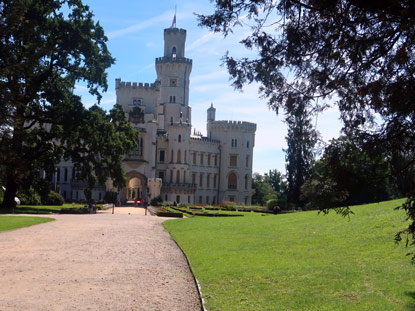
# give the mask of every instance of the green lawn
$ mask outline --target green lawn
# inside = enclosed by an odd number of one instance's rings
[[[41,223],[43,223],[55,220],[56,219],[44,217],[38,217],[16,216],[0,216],[0,232],[15,229],[29,226]]]
[[[397,200],[353,207],[355,214],[349,220],[333,213],[326,216],[318,215],[316,211],[292,214],[262,216],[256,213],[247,213],[245,217],[214,218],[200,217],[165,221],[165,226],[188,256],[195,274],[201,284],[203,294],[208,310],[342,310],[415,310],[415,265],[410,264],[410,258],[405,255],[407,251],[403,245],[396,246],[394,242],[394,233],[406,226],[403,212],[393,210],[404,200]]]
[[[62,208],[80,208],[84,206],[86,204],[75,204],[74,206],[71,204],[64,204],[60,206],[36,205],[21,205],[17,207],[14,210],[10,209],[0,209],[0,214],[12,214],[10,213],[19,214],[40,214],[59,213]]]

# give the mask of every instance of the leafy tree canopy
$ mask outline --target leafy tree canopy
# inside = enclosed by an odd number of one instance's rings
[[[96,106],[87,109],[82,105],[80,97],[73,94],[76,81],[86,82],[90,92],[100,100],[100,91],[108,89],[105,70],[114,62],[106,46],[107,39],[101,26],[93,21],[93,15],[87,6],[79,0],[7,0],[0,3],[0,171],[6,183],[6,192],[4,197],[3,206],[10,206],[14,204],[14,197],[17,189],[28,180],[28,176],[42,168],[52,172],[55,164],[63,158],[71,158],[80,173],[79,177],[88,180],[89,187],[110,177],[114,179],[116,187],[123,183],[123,174],[121,168],[121,157],[135,146],[134,138],[137,134],[128,123],[120,106],[115,106],[108,114]]]
[[[246,48],[258,50],[258,58],[235,59],[228,53],[224,58],[235,87],[240,88],[246,83],[255,81],[260,83],[260,91],[269,101],[269,105],[276,110],[307,100],[310,112],[317,112],[332,104],[338,105],[344,125],[344,133],[350,137],[359,137],[368,155],[385,154],[396,174],[413,170],[415,159],[415,3],[411,0],[388,0],[382,1],[364,0],[215,0],[215,14],[199,17],[201,24],[225,35],[241,25],[248,24],[253,32],[241,42]],[[413,175],[407,193],[409,198],[404,207],[411,225],[399,235],[407,235],[407,241],[415,246],[415,189]]]

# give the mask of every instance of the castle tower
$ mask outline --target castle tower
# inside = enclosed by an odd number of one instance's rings
[[[156,59],[156,65],[157,79],[160,83],[159,105],[163,107],[158,109],[158,114],[164,114],[164,120],[159,121],[164,123],[161,127],[167,130],[172,125],[181,122],[191,124],[191,116],[189,104],[189,79],[192,68],[192,60],[185,58],[185,50],[186,30],[175,28],[169,28],[164,30],[164,56]]]

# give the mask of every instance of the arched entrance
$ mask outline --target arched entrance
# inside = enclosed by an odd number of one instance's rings
[[[147,199],[147,186],[146,177],[143,175],[138,173],[132,172],[131,173],[127,173],[127,177],[128,179],[125,191],[125,195],[126,201],[133,201],[136,197],[138,201],[139,200],[143,199]]]

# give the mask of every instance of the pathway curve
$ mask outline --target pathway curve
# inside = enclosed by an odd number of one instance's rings
[[[0,310],[170,310],[201,310],[194,281],[183,255],[161,224],[165,219],[153,216],[144,216],[142,209],[116,208],[114,216],[108,212],[91,215],[53,215],[56,221],[21,229],[0,233]]]

